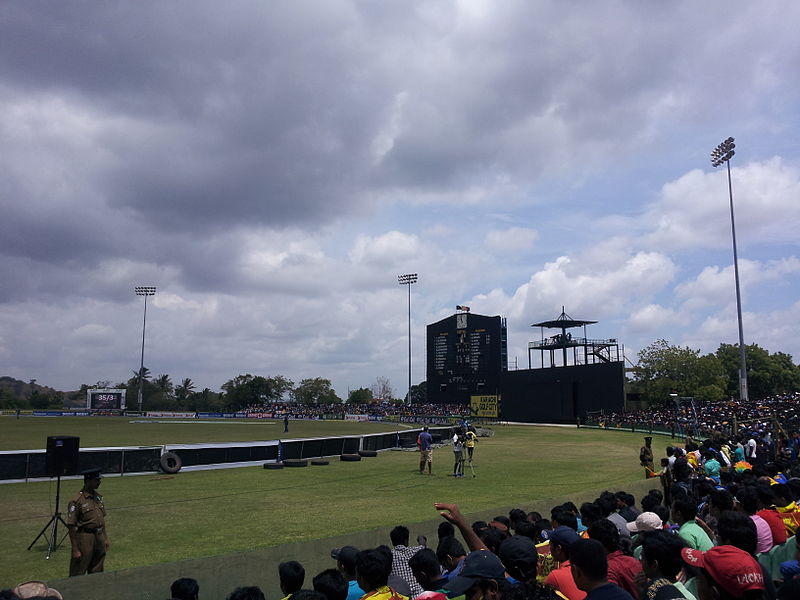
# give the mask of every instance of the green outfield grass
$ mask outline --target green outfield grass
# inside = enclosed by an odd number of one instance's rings
[[[72,435],[80,437],[81,448],[117,446],[141,446],[203,442],[236,442],[333,436],[394,431],[404,426],[390,423],[341,421],[290,421],[288,434],[284,434],[283,422],[270,419],[232,420],[153,419],[117,417],[21,417],[6,416],[0,418],[0,450],[45,449],[47,437],[55,435]]]
[[[153,475],[104,478],[101,488],[109,511],[108,520],[111,548],[105,569],[116,570],[266,547],[434,518],[433,502],[457,502],[466,513],[506,506],[530,508],[536,500],[596,489],[620,489],[642,477],[637,455],[641,440],[639,434],[567,428],[498,426],[494,437],[481,439],[475,452],[475,478],[454,479],[446,475],[452,470],[452,452],[445,447],[434,452],[434,477],[418,475],[418,454],[406,451],[386,451],[356,463],[333,461],[327,466],[272,471],[257,467],[179,473],[175,476]],[[4,587],[29,579],[53,579],[65,576],[69,558],[68,541],[46,562],[46,542],[40,542],[30,551],[25,550],[52,513],[55,481],[0,485],[0,525],[5,543],[0,546],[0,586]],[[219,441],[248,439],[239,426],[223,424],[214,426],[173,424],[163,442]],[[292,424],[291,437],[350,432],[368,426],[374,431],[396,428],[359,424],[309,422]],[[127,425],[119,425],[126,438],[110,438],[100,430],[81,429],[82,445],[125,445],[132,442]],[[268,439],[281,435],[282,427],[254,424],[250,439]],[[155,443],[152,424],[132,428],[141,444]],[[62,481],[62,504],[81,487],[78,480]],[[46,425],[21,423],[40,436]],[[73,434],[79,430],[77,425],[51,434]],[[98,421],[97,427],[117,428],[116,423]],[[4,431],[17,423],[2,424]]]

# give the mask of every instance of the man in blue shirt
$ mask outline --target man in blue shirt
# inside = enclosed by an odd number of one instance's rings
[[[346,600],[358,600],[365,594],[364,590],[360,588],[356,580],[355,563],[355,558],[358,553],[358,549],[352,546],[345,546],[341,548],[336,548],[331,551],[331,557],[337,560],[337,567],[348,583],[348,594]]]
[[[425,465],[427,464],[428,474],[432,476],[432,437],[426,425],[418,436],[417,443],[420,453],[420,459],[419,470],[420,474],[424,474]]]

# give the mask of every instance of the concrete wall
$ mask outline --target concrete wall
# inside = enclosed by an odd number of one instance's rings
[[[582,416],[588,411],[621,411],[624,406],[624,375],[623,362],[510,371],[503,374],[501,419],[511,421],[549,423],[575,423],[577,417]]]

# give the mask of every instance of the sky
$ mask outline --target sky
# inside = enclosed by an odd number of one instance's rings
[[[710,151],[730,135],[737,143],[731,166],[746,342],[800,357],[800,3],[789,0],[764,3],[510,0],[506,1],[325,0],[121,2],[8,0],[0,6],[0,374],[68,390],[99,381],[124,382],[139,368],[144,299],[134,294],[136,284],[158,287],[147,305],[145,367],[217,391],[227,380],[244,373],[330,379],[340,396],[387,376],[399,397],[405,395],[408,367],[408,288],[398,284],[398,274],[418,273],[411,295],[412,383],[425,380],[425,327],[467,304],[474,313],[507,317],[510,367],[527,368],[527,344],[542,334],[530,324],[567,314],[599,322],[586,330],[590,337],[619,339],[631,364],[639,350],[659,338],[706,353],[738,340],[727,172],[710,164]]]

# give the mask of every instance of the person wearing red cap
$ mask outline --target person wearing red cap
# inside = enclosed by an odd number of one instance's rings
[[[757,561],[745,551],[730,545],[714,546],[705,552],[691,548],[685,548],[680,552],[686,564],[699,569],[698,580],[698,600],[762,600],[765,587],[762,571]]]

